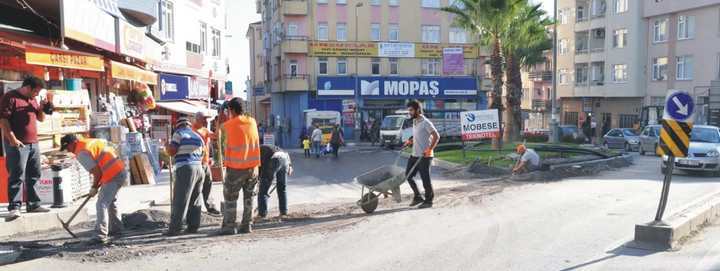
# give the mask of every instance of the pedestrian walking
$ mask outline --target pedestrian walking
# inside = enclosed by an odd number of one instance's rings
[[[50,91],[44,100],[39,103],[35,100],[39,93],[44,87],[44,82],[36,77],[28,77],[23,82],[21,88],[6,93],[0,100],[0,129],[2,130],[7,172],[9,173],[8,182],[8,209],[9,213],[6,217],[6,221],[11,221],[19,218],[22,201],[17,199],[23,183],[25,188],[27,198],[26,211],[30,213],[37,212],[49,212],[49,210],[40,206],[40,199],[35,189],[35,185],[41,176],[41,170],[40,149],[38,144],[37,121],[44,122],[46,114],[50,115],[53,111],[53,96]]]
[[[583,143],[591,143],[593,138],[591,125],[592,119],[592,118],[589,114],[582,125],[582,131],[585,136],[585,142]]]
[[[377,119],[375,119],[372,125],[371,130],[371,145],[373,146],[377,143],[379,143],[380,137],[380,121]]]
[[[288,213],[288,209],[286,187],[286,177],[292,174],[293,171],[290,157],[287,152],[276,146],[266,145],[261,145],[261,163],[259,171],[260,187],[258,197],[258,215],[261,219],[267,217],[268,210],[267,205],[267,201],[270,196],[270,190],[273,182],[276,182],[276,189],[278,200],[279,216],[286,216]]]
[[[175,181],[172,200],[172,205],[170,222],[168,230],[164,235],[171,236],[176,236],[181,234],[183,226],[183,220],[186,220],[187,227],[185,233],[196,233],[200,226],[202,203],[202,184],[204,176],[202,161],[204,153],[204,143],[202,137],[192,129],[192,125],[187,118],[181,118],[177,120],[175,127],[176,130],[172,137],[170,142],[166,147],[169,154],[174,157],[175,177]]]
[[[337,158],[340,147],[344,144],[344,135],[342,130],[339,124],[336,124],[333,129],[331,136],[330,143],[334,157]]]
[[[311,156],[310,150],[311,146],[311,142],[309,138],[307,136],[303,136],[302,143],[305,157],[308,158]]]
[[[210,148],[212,140],[216,140],[217,138],[215,134],[207,128],[208,122],[209,114],[204,111],[200,111],[196,113],[193,124],[193,129],[203,140],[203,151],[202,164],[203,178],[202,185],[203,205],[205,206],[207,213],[216,216],[222,214],[214,206],[210,198],[212,187],[212,176],[211,167],[213,162],[210,158]]]
[[[412,145],[413,150],[406,167],[407,181],[414,193],[414,197],[410,206],[414,206],[419,205],[418,208],[431,208],[433,204],[434,194],[431,181],[430,170],[431,165],[434,154],[434,149],[437,145],[440,137],[437,130],[431,121],[424,116],[420,102],[415,99],[407,103],[409,115],[413,122],[413,137],[405,143],[404,147]],[[425,198],[422,197],[414,180],[414,176],[419,173],[423,183]]]
[[[255,119],[244,114],[240,98],[234,98],[227,103],[231,118],[222,125],[224,146],[224,166],[228,169],[224,183],[224,197],[223,220],[220,233],[226,235],[239,233],[250,233],[252,229],[253,195],[257,181],[260,162],[260,150],[259,137],[257,132]],[[237,213],[237,203],[241,190],[243,194],[243,213],[240,227],[236,225]]]
[[[319,158],[323,148],[322,141],[323,133],[318,124],[316,124],[311,136],[312,143],[316,158]]]
[[[119,236],[122,231],[122,225],[121,218],[116,205],[117,195],[120,189],[125,183],[128,175],[123,162],[118,156],[113,148],[109,146],[105,140],[92,138],[80,139],[71,133],[62,137],[60,151],[67,151],[75,154],[77,160],[88,172],[92,173],[94,179],[92,187],[88,194],[88,198],[99,194],[96,204],[96,221],[95,232],[96,236],[91,241],[95,243],[107,244],[109,241],[109,236]]]

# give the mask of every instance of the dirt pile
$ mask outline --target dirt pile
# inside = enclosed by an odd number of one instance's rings
[[[122,217],[123,223],[126,230],[151,230],[165,228],[169,225],[170,219],[170,212],[152,209],[144,209],[128,214],[123,214]],[[201,217],[201,225],[206,226],[219,224],[222,220],[222,218],[208,215],[204,212]]]

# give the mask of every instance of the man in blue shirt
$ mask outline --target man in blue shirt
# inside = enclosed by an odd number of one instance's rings
[[[193,131],[190,121],[186,118],[179,118],[175,126],[175,131],[170,142],[166,147],[169,154],[174,157],[175,177],[175,183],[173,193],[171,217],[168,232],[165,234],[172,237],[180,234],[183,228],[182,221],[186,215],[187,226],[186,233],[196,233],[199,229],[203,202],[201,192],[204,173],[202,165],[203,150],[204,142],[200,135]]]

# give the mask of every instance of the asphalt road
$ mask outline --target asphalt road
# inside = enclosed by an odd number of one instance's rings
[[[236,242],[222,242],[181,253],[169,253],[135,259],[111,265],[82,263],[45,258],[9,266],[7,270],[36,270],[42,268],[70,270],[122,269],[149,270],[277,270],[720,270],[720,227],[711,226],[677,252],[653,252],[628,248],[623,245],[632,239],[634,224],[650,221],[654,215],[661,186],[658,158],[637,157],[635,165],[596,176],[576,178],[559,182],[510,186],[500,193],[469,200],[455,197],[450,193],[437,195],[437,205],[435,209],[417,210],[405,209],[358,217],[348,226],[327,232],[302,234],[277,238],[246,238]],[[667,214],[702,196],[720,191],[720,182],[717,178],[679,175],[674,177]]]

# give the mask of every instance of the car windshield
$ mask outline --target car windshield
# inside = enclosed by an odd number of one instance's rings
[[[382,130],[394,130],[398,129],[402,126],[403,120],[406,118],[398,117],[387,117],[383,119],[383,121],[381,127]]]
[[[624,129],[622,130],[624,135],[627,136],[635,136],[639,135],[637,133],[634,129]]]
[[[651,128],[653,130],[654,134],[654,135],[659,136],[660,134],[660,126],[655,126]]]
[[[710,128],[694,128],[691,133],[691,142],[717,143],[720,143],[720,135],[718,134],[718,130]]]

